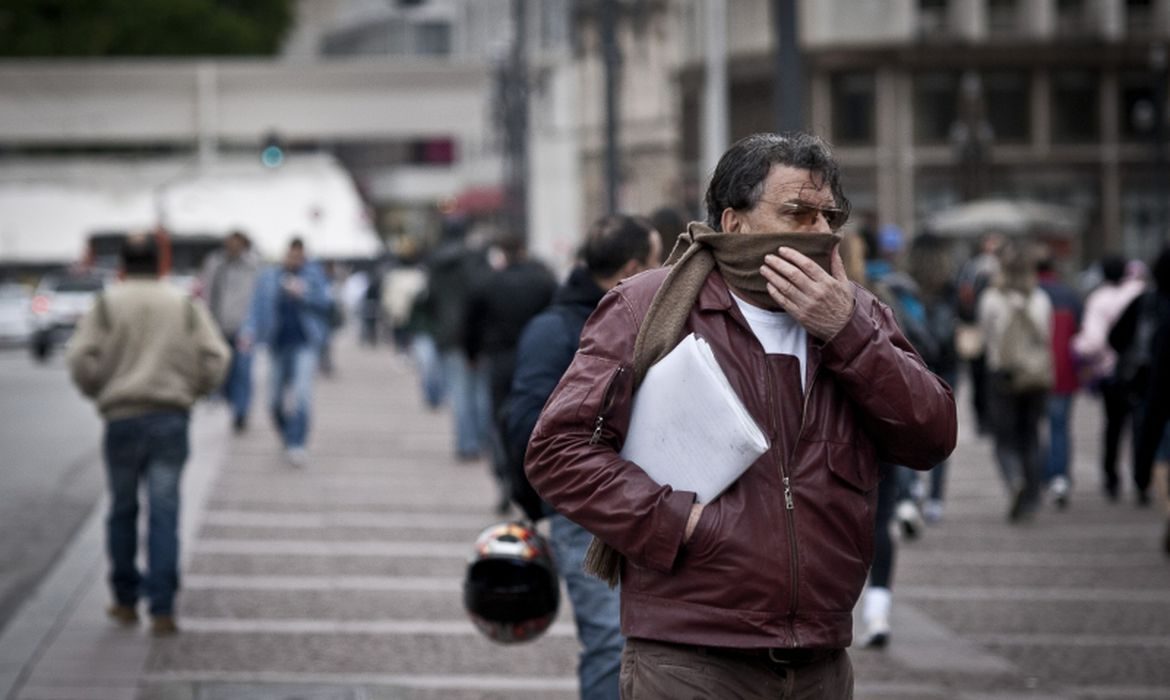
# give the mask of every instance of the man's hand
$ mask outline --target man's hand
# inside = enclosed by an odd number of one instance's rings
[[[692,505],[684,530],[684,544],[690,541],[701,515],[704,505],[696,503]]]
[[[843,328],[852,313],[855,301],[853,287],[846,274],[838,243],[833,249],[831,260],[832,275],[827,273],[811,259],[791,248],[781,247],[776,255],[767,255],[761,272],[767,281],[769,296],[815,337],[826,342]]]

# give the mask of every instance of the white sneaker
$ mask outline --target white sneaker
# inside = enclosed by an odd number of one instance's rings
[[[904,539],[909,540],[916,540],[923,530],[924,524],[921,513],[916,503],[909,499],[905,499],[898,503],[895,512],[895,518],[899,525]]]
[[[1049,485],[1049,490],[1058,509],[1064,510],[1068,505],[1071,488],[1071,483],[1067,477],[1063,476],[1056,476],[1051,481]]]
[[[866,629],[859,644],[863,648],[883,648],[888,644],[890,635],[889,614],[891,603],[891,593],[888,588],[880,587],[871,587],[866,590],[863,600],[862,619]]]
[[[307,450],[302,447],[293,447],[287,449],[285,453],[286,459],[291,466],[302,468],[307,465],[308,457]]]

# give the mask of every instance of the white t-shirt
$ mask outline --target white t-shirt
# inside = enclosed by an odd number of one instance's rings
[[[796,357],[799,363],[799,370],[803,393],[806,382],[807,344],[807,332],[801,325],[785,312],[770,311],[754,306],[732,293],[733,298],[744,316],[754,334],[760,342],[767,354],[782,354]]]

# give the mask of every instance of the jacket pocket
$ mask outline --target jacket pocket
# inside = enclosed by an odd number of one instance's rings
[[[860,439],[853,443],[836,443],[826,444],[827,463],[832,474],[855,490],[867,495],[875,489],[880,479],[874,447],[868,439]]]

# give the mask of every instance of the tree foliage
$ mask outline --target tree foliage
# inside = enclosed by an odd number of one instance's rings
[[[272,55],[276,52],[293,18],[291,0],[3,0],[0,4],[0,56],[40,57]]]

